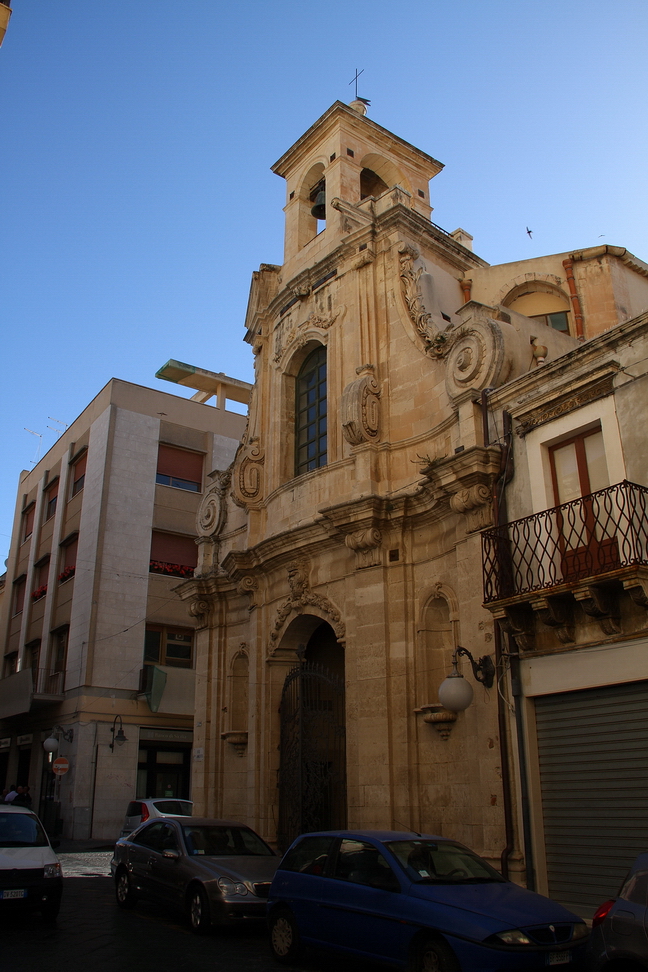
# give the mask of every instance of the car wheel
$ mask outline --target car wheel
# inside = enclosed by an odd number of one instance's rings
[[[47,922],[54,921],[57,919],[60,910],[61,902],[60,896],[53,898],[42,904],[40,910],[43,920]]]
[[[418,951],[418,959],[414,967],[416,972],[460,972],[460,967],[453,952],[446,943],[438,939],[431,938],[424,941]]]
[[[133,890],[128,872],[124,868],[117,872],[115,887],[115,895],[118,906],[124,909],[130,909],[134,907],[137,901],[137,896]]]
[[[269,917],[270,943],[272,952],[275,959],[282,964],[289,964],[295,961],[301,952],[301,948],[298,929],[293,915],[288,911],[278,911]]]
[[[195,934],[205,934],[210,930],[211,924],[209,902],[205,891],[200,886],[196,886],[190,890],[188,901],[189,913],[189,918],[191,929]]]

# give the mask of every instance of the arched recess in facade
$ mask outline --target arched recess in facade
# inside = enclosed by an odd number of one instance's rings
[[[317,615],[304,614],[294,618],[285,631],[279,649],[284,657],[287,652],[294,652],[295,663],[286,676],[282,689],[280,708],[279,820],[278,845],[283,849],[300,833],[315,830],[344,828],[347,818],[346,777],[346,726],[344,680],[344,650],[331,624]]]
[[[416,652],[416,707],[437,703],[439,686],[451,670],[452,654],[459,643],[459,613],[458,600],[454,591],[445,585],[438,583],[423,597],[418,632]]]

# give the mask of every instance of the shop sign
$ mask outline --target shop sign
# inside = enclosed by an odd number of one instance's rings
[[[162,729],[156,729],[140,727],[140,741],[155,741],[174,742],[190,744],[193,740],[193,732],[184,730]]]
[[[6,750],[10,748],[11,744],[11,737],[5,737],[0,739],[0,751]]]
[[[20,746],[27,745],[31,745],[33,740],[33,733],[21,735],[17,736],[17,745]]]

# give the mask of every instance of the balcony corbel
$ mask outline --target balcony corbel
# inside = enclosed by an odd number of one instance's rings
[[[532,651],[535,646],[533,623],[533,616],[522,606],[508,606],[501,608],[490,608],[494,618],[499,621],[501,627],[509,636],[514,637],[519,648],[523,651]]]
[[[553,629],[559,641],[564,645],[573,644],[575,639],[573,619],[573,613],[570,600],[566,598],[544,596],[531,601],[531,608],[543,624]]]
[[[587,615],[597,621],[605,635],[612,636],[619,633],[621,629],[620,622],[620,613],[616,597],[610,589],[597,586],[590,585],[577,588],[573,591],[574,598],[580,604]]]

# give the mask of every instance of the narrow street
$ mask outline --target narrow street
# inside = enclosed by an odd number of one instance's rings
[[[134,911],[122,911],[115,905],[112,880],[108,876],[111,853],[103,850],[84,853],[61,853],[60,857],[66,877],[62,909],[57,923],[47,924],[37,915],[13,913],[0,916],[0,972],[149,972],[277,972],[281,968],[270,955],[264,922],[248,923],[243,927],[215,931],[206,937],[193,936],[182,916],[147,902],[140,902]],[[378,972],[377,966],[355,961],[343,962],[337,957],[311,953],[294,972],[326,972],[334,966],[337,972]]]

